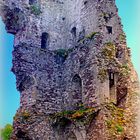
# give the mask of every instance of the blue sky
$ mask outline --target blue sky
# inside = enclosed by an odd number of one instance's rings
[[[12,62],[12,57],[13,43],[14,37],[11,35],[6,33],[4,26],[4,25],[0,20],[0,125],[2,128],[5,124],[10,123],[11,123],[14,115],[18,106],[19,106],[19,94],[16,89],[15,78],[14,74],[9,70],[11,70]]]
[[[10,71],[12,64],[12,54],[13,46],[14,36],[7,34],[5,30],[4,25],[0,19],[0,127],[2,127],[6,124],[8,123],[12,123],[12,120],[14,115],[16,111],[19,106],[19,94],[16,89],[16,83],[14,74]],[[140,76],[140,65],[139,61],[140,49],[140,15],[138,15],[140,12],[140,0],[116,0],[117,5],[119,9],[119,14],[122,20],[122,24],[124,25],[124,30],[127,36],[127,42],[132,51],[132,60],[136,69]]]

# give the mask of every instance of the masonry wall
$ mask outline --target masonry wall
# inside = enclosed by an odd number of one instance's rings
[[[20,107],[17,113],[17,120],[14,121],[14,130],[12,139],[16,140],[19,138],[23,139],[27,135],[26,139],[59,140],[63,139],[66,140],[70,139],[85,140],[91,139],[90,132],[87,130],[92,126],[73,122],[68,122],[65,128],[54,127],[53,124],[46,116],[52,114],[71,110],[78,110],[80,106],[84,106],[86,108],[98,108],[106,102],[110,102],[110,98],[115,104],[119,101],[118,95],[122,95],[126,94],[123,89],[127,89],[129,83],[121,83],[122,79],[121,68],[130,61],[129,54],[126,44],[125,36],[120,21],[115,4],[115,0],[43,0],[24,0],[26,1],[4,0],[2,8],[2,18],[6,25],[7,32],[11,33],[15,35],[13,56],[13,64],[12,71],[16,76],[17,84],[17,88],[20,92],[21,97],[20,102],[21,102]],[[102,111],[95,122],[97,113],[91,123],[92,124],[96,124],[99,126],[97,130],[101,129],[100,126],[106,127],[102,119]],[[32,114],[30,122],[25,122],[19,117],[24,111],[28,111]],[[110,72],[114,75],[113,88],[110,87]],[[104,130],[102,128],[103,134],[100,130],[100,134],[106,135]],[[102,120],[100,124],[98,125],[98,120]],[[23,122],[29,127],[24,127]],[[94,134],[97,132],[93,130]],[[29,116],[24,114],[26,117]]]

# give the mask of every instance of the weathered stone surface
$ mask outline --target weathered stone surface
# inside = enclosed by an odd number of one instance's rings
[[[12,72],[16,75],[17,83],[17,88],[20,92],[21,96],[21,103],[14,120],[14,131],[11,140],[86,140],[109,140],[136,139],[135,124],[132,120],[136,118],[136,108],[139,98],[136,93],[138,93],[138,80],[132,65],[130,58],[130,52],[127,47],[125,37],[115,3],[115,0],[65,0],[26,0],[22,1],[10,0],[6,0],[0,3],[2,8],[1,15],[6,26],[7,32],[14,34],[15,38],[13,56],[13,63]]]

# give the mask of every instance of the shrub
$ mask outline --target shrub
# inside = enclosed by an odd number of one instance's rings
[[[13,130],[13,128],[11,124],[7,124],[4,128],[4,129],[1,130],[1,134],[2,140],[10,140],[10,137]]]

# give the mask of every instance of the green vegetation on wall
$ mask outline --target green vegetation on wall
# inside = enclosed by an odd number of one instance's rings
[[[107,77],[107,73],[108,74],[106,69],[102,68],[103,69],[99,69],[98,76],[98,77],[102,83],[104,82]]]
[[[91,39],[93,39],[96,34],[99,34],[99,32],[94,32],[90,33],[90,34],[86,36],[86,38]]]
[[[115,58],[116,54],[116,49],[115,45],[111,42],[107,42],[109,43],[105,43],[105,46],[102,51],[103,56],[105,56],[105,58],[110,60]]]
[[[126,77],[129,76],[130,72],[130,68],[128,64],[123,64],[120,68],[120,76]]]
[[[90,40],[94,39],[95,35],[99,34],[98,35],[101,33],[99,32],[91,32],[91,33],[85,36],[84,39],[79,40],[78,42],[83,43],[84,43],[85,40],[90,39]]]
[[[73,52],[74,49],[72,48],[68,49],[59,49],[54,51],[55,54],[59,56],[64,58],[65,59],[68,57],[69,53]]]
[[[36,16],[41,14],[41,10],[39,6],[37,5],[31,5],[30,9],[32,14],[36,15]]]
[[[124,127],[126,122],[126,120],[124,116],[125,110],[116,106],[112,103],[110,103],[106,105],[107,110],[110,112],[110,115],[106,117],[106,119],[105,123],[109,132],[111,137],[113,138],[114,136],[114,139],[117,139],[117,136],[121,135],[124,131]]]
[[[52,118],[53,125],[58,125],[56,126],[61,125],[62,127],[62,125],[64,126],[68,122],[72,123],[70,122],[81,122],[85,124],[89,123],[91,118],[93,118],[92,116],[98,111],[94,109],[96,108],[88,108],[82,107],[76,110],[71,110],[60,112],[50,115],[51,120]]]
[[[125,40],[126,38],[125,34],[120,34],[119,37],[119,41],[121,41],[121,42]]]

